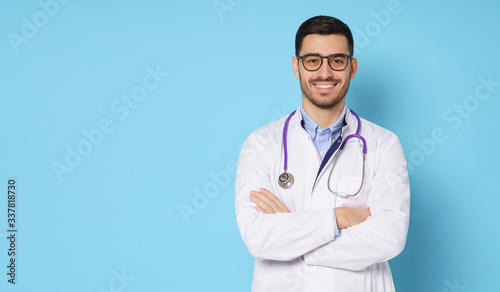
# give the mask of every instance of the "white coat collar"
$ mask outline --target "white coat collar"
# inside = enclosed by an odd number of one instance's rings
[[[343,138],[350,134],[354,134],[356,131],[358,124],[356,117],[352,114],[351,110],[348,107],[344,118],[346,123],[347,124],[342,127],[341,134]],[[302,107],[298,107],[294,115],[291,120],[292,123],[293,121],[294,127],[298,126],[307,134],[306,130],[302,128],[301,123],[301,122],[303,118],[300,109]]]

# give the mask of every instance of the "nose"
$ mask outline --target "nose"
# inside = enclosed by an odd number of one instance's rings
[[[331,69],[328,63],[328,57],[322,57],[324,58],[320,67],[317,72],[318,77],[324,78],[325,79],[329,77],[333,76],[333,69]]]

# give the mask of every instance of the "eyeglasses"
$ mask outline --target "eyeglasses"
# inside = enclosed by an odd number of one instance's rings
[[[317,71],[321,67],[324,58],[328,59],[328,63],[331,69],[335,71],[340,71],[344,70],[347,66],[350,59],[352,59],[352,56],[345,54],[333,54],[329,56],[323,57],[318,54],[308,54],[298,57],[298,59],[301,59],[304,67],[307,71]]]

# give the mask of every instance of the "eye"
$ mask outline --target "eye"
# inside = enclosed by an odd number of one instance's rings
[[[333,64],[336,64],[341,65],[346,63],[344,62],[346,62],[344,57],[340,56],[338,56],[331,58],[331,61],[329,61]]]
[[[317,56],[311,55],[313,56],[308,56],[304,57],[304,62],[308,64],[315,65],[313,64],[317,64],[321,62],[319,56]]]
[[[303,63],[304,66],[306,70],[313,71],[317,70],[321,65],[322,64],[322,60],[321,56],[317,55],[313,54],[315,55],[306,55],[302,57]]]

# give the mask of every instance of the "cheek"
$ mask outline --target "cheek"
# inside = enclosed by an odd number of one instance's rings
[[[303,87],[308,87],[310,85],[309,82],[310,79],[309,79],[305,76],[302,75],[301,77],[301,81],[300,82]]]
[[[351,74],[352,75],[350,71],[346,72],[343,72],[343,74],[339,76],[338,77],[344,82],[342,83],[347,83],[352,79],[351,76],[352,78]]]
[[[306,71],[302,71],[300,75],[301,76],[301,80],[305,83],[309,83],[312,80],[316,78],[317,78],[317,76],[311,72]]]

